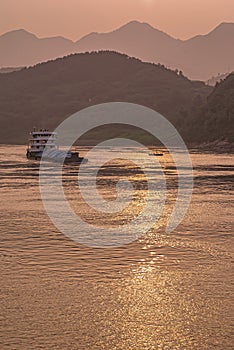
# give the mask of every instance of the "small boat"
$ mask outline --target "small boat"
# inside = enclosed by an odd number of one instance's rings
[[[64,159],[64,163],[72,163],[79,164],[82,162],[87,162],[87,159],[80,157],[78,150],[71,151],[73,150],[65,151],[59,150],[57,143],[57,132],[50,132],[49,130],[43,129],[37,131],[34,129],[30,134],[28,146],[26,154],[26,157],[31,160],[41,160],[43,154],[43,159],[51,161],[59,162]]]
[[[159,152],[152,152],[154,153],[149,153],[149,157],[150,156],[160,157],[164,155],[163,153]]]

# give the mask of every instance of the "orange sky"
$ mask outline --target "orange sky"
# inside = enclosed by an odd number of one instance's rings
[[[23,28],[34,33],[40,37],[48,36],[61,35],[76,40],[84,35],[94,31],[101,32],[110,31],[132,20],[138,20],[143,22],[147,22],[157,28],[164,31],[177,38],[185,39],[198,34],[204,34],[208,32],[221,22],[234,22],[234,0],[0,0],[0,34],[13,29]]]

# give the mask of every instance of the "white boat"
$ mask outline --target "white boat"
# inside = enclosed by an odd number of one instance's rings
[[[41,160],[44,151],[43,159],[50,161],[60,161],[64,158],[64,163],[80,163],[83,161],[87,161],[87,159],[79,156],[79,152],[77,150],[73,151],[68,151],[68,152],[60,150],[57,144],[57,133],[44,129],[37,131],[34,129],[30,134],[30,136],[27,150],[26,155],[27,158],[33,160]]]

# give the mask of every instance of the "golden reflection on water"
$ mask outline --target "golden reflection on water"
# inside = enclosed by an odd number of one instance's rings
[[[204,294],[202,298],[197,296],[195,291],[192,286],[190,290],[184,288],[192,277],[189,274],[162,268],[164,260],[167,258],[163,255],[159,255],[154,258],[144,259],[132,268],[130,276],[124,282],[124,287],[118,290],[118,298],[120,305],[122,304],[124,308],[124,314],[121,327],[125,335],[125,337],[116,348],[131,349],[208,349],[211,333],[207,332],[207,325],[212,321],[214,327],[218,312],[218,304],[209,300]],[[154,251],[150,255],[156,255]],[[201,312],[202,308],[205,310]]]

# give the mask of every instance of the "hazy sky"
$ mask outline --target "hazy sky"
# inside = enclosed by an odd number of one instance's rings
[[[157,28],[164,31],[177,38],[185,39],[198,34],[204,34],[208,32],[221,22],[234,22],[234,0],[0,0],[0,34],[13,29],[23,28],[34,33],[39,37],[61,35],[76,40],[84,35],[94,31],[101,32],[110,31],[132,20],[137,20],[148,23]]]

